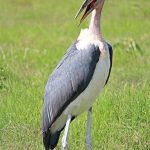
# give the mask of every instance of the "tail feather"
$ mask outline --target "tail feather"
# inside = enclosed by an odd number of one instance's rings
[[[56,131],[53,133],[51,133],[50,129],[46,132],[47,131],[43,131],[43,142],[45,149],[46,150],[52,150],[56,147],[59,140],[60,134],[63,129],[64,129],[65,125],[64,125],[60,131]],[[71,120],[72,122],[75,118],[75,115],[74,117],[73,115]]]
[[[55,148],[58,142],[61,131],[56,131],[56,132],[52,134],[51,132],[50,134],[50,130],[49,132],[45,133],[47,132],[43,133],[43,141],[45,148],[45,150],[50,150],[48,149],[53,150]]]

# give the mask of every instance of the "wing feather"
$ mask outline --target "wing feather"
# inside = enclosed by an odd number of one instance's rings
[[[110,61],[110,65],[109,72],[105,85],[107,84],[110,76],[112,65],[113,51],[112,47],[108,42],[107,44],[109,52]]]

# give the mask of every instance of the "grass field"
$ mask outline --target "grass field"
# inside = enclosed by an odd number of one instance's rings
[[[45,85],[49,75],[61,58],[69,46],[77,37],[81,28],[87,27],[89,18],[78,28],[79,20],[74,20],[74,17],[83,0],[54,0],[0,0],[0,150],[43,150],[41,134],[41,123],[42,99]],[[102,32],[104,36],[113,46],[114,52],[113,67],[109,83],[94,105],[93,110],[93,146],[94,150],[146,150],[150,149],[150,0],[108,0],[106,2],[102,18]],[[85,150],[85,140],[86,112],[71,123],[71,129],[69,135],[69,150]],[[59,150],[61,146],[61,139],[57,149]]]

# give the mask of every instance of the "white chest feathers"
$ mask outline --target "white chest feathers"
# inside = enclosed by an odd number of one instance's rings
[[[78,42],[76,46],[78,50],[83,49],[85,49],[87,45],[91,44],[90,43],[95,45],[98,46],[99,46],[99,48],[101,51],[102,53],[105,49],[105,43],[103,39],[100,35],[96,35],[92,33],[89,29],[83,29],[85,30],[81,30],[80,34],[77,40],[78,40]]]

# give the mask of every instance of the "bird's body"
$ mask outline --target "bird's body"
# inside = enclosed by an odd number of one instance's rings
[[[90,108],[105,85],[108,77],[109,75],[109,71],[111,66],[110,57],[109,47],[107,43],[103,43],[97,40],[96,43],[92,38],[91,40],[89,39],[91,45],[95,46],[95,48],[97,47],[100,52],[99,60],[98,61],[93,72],[94,72],[88,85],[82,93],[78,95],[78,97],[74,99],[71,103],[67,105],[68,106],[61,111],[63,111],[60,116],[58,116],[54,124],[52,125],[51,130],[53,132],[55,132],[57,130],[59,130],[60,131],[64,126],[66,122],[67,118],[68,115],[70,114],[75,117],[82,113],[82,112],[86,111]],[[75,51],[84,51],[83,54],[82,58],[83,57],[86,57],[83,55],[87,53],[85,51],[88,50],[89,42],[87,43],[79,39],[79,41],[74,43],[73,46],[77,46],[76,47]],[[87,29],[85,30],[83,30],[81,34],[91,34],[89,33],[85,33],[90,31]],[[81,42],[83,42],[81,48],[80,47]],[[87,66],[79,66],[83,68]],[[90,38],[91,38],[91,36],[87,36]],[[66,77],[68,76],[65,73]],[[48,86],[50,85],[49,83]]]
[[[43,141],[46,149],[52,149],[56,147],[60,134],[66,124],[68,116],[71,116],[71,120],[72,120],[83,112],[89,110],[92,106],[97,97],[107,83],[110,73],[112,62],[112,48],[102,37],[97,31],[100,29],[96,29],[93,33],[93,27],[92,23],[90,28],[82,30],[79,36],[76,41],[72,44],[66,53],[49,78],[45,90],[44,98],[43,119],[42,131],[43,133]],[[95,16],[93,12],[93,19]]]

